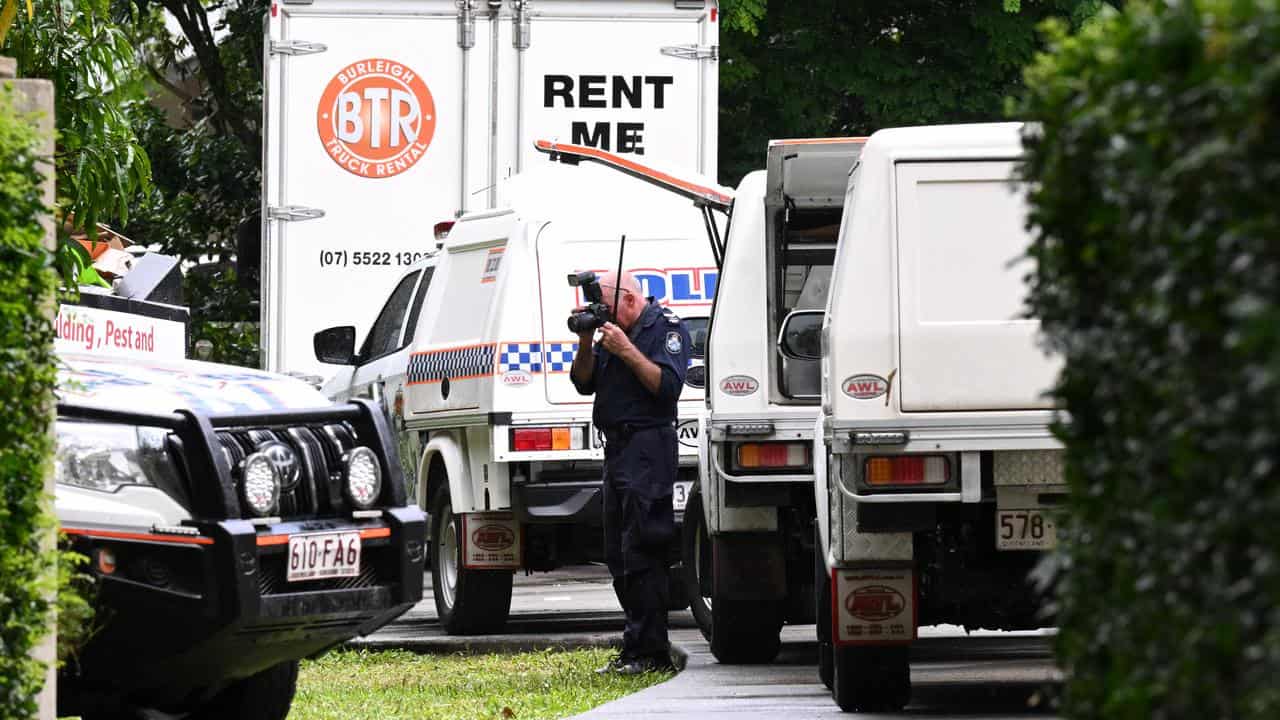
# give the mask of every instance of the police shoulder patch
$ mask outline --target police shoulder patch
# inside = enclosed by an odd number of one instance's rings
[[[665,346],[668,353],[674,355],[680,354],[683,348],[683,343],[680,335],[677,331],[667,332]]]

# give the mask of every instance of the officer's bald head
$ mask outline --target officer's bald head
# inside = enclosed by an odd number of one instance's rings
[[[641,313],[646,303],[642,288],[638,280],[630,270],[623,272],[619,282],[617,272],[607,271],[601,275],[599,282],[603,291],[604,301],[610,308],[618,324],[625,330],[630,330]],[[618,297],[618,308],[613,307],[615,288],[619,288]]]

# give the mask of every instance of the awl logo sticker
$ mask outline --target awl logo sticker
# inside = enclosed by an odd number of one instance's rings
[[[385,59],[371,58],[347,65],[330,80],[321,97],[317,112],[317,126],[320,139],[326,151],[335,162],[349,172],[365,178],[383,178],[395,176],[411,168],[425,153],[431,142],[436,126],[436,110],[431,92],[418,74],[403,64]]]
[[[889,380],[874,374],[860,374],[845,379],[842,385],[842,391],[848,396],[858,400],[874,399],[886,394],[890,386]]]

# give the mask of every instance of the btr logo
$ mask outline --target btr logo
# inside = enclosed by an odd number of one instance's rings
[[[510,549],[515,543],[515,533],[509,528],[501,525],[489,524],[475,529],[471,534],[472,544],[482,550],[492,552]]]
[[[846,610],[856,618],[869,622],[878,622],[895,618],[905,610],[906,604],[904,596],[893,588],[883,585],[868,585],[854,590],[845,598],[844,605]]]
[[[317,126],[320,139],[329,157],[350,173],[368,178],[392,177],[409,169],[424,155],[431,142],[436,125],[436,112],[431,92],[418,74],[401,63],[379,58],[371,58],[345,66],[330,80],[321,97],[317,111]]]

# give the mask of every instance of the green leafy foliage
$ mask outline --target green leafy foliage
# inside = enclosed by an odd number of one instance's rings
[[[96,577],[85,569],[89,561],[87,557],[69,549],[64,535],[57,556],[57,596],[56,611],[57,633],[57,659],[59,667],[76,660],[81,649],[101,626],[101,618],[95,610],[98,586]]]
[[[1012,5],[1006,0],[898,0],[889,3],[866,0],[816,0],[765,4],[763,0],[726,1],[721,40],[720,180],[735,185],[744,173],[762,167],[767,140],[787,137],[864,135],[888,126],[1002,120],[1006,98],[1021,89],[1021,71],[1041,46],[1035,27],[1047,18],[1058,17],[1077,26],[1103,6],[1102,0],[1029,0]]]
[[[195,266],[185,279],[186,298],[192,313],[191,338],[214,342],[212,360],[254,366],[258,364],[256,332],[232,332],[227,328],[258,319],[257,290],[240,286],[234,265],[237,226],[258,209],[260,201],[260,138],[263,18],[268,10],[267,0],[247,0],[231,5],[190,0],[137,0],[131,29],[135,43],[143,52],[156,97],[179,111],[166,113],[157,107],[140,108],[133,114],[139,137],[153,162],[153,186],[136,204],[124,232],[143,239]],[[164,26],[165,15],[182,18],[183,36],[176,40]],[[220,5],[221,16],[210,13],[213,5]]]
[[[96,238],[97,222],[108,219],[127,221],[133,196],[149,187],[150,164],[133,131],[129,116],[130,108],[144,102],[138,83],[134,49],[120,24],[111,16],[109,0],[55,0],[34,3],[34,15],[19,14],[5,41],[2,52],[17,59],[20,76],[52,80],[55,88],[55,116],[59,131],[55,161],[58,180],[58,209],[64,217]],[[66,277],[70,285],[79,278]]]
[[[29,654],[47,628],[50,555],[42,550],[41,539],[49,524],[43,485],[53,447],[50,424],[54,385],[52,324],[47,317],[55,286],[49,253],[43,248],[41,177],[37,170],[36,139],[32,118],[16,116],[9,89],[0,89],[0,278],[0,374],[4,379],[0,387],[0,450],[0,718],[22,718],[35,716],[35,697],[43,682],[43,668]]]
[[[1280,491],[1280,322],[1280,113],[1280,3],[1275,0],[1166,0],[1106,13],[1072,37],[1061,23],[1051,26],[1051,49],[1028,70],[1023,116],[1042,124],[1028,139],[1035,269],[1031,277],[1030,311],[1042,321],[1048,344],[1067,360],[1056,390],[1072,421],[1059,429],[1067,449],[1070,492],[1067,534],[1061,553],[1059,654],[1068,675],[1065,710],[1072,717],[1145,718],[1272,718],[1280,716]]]

